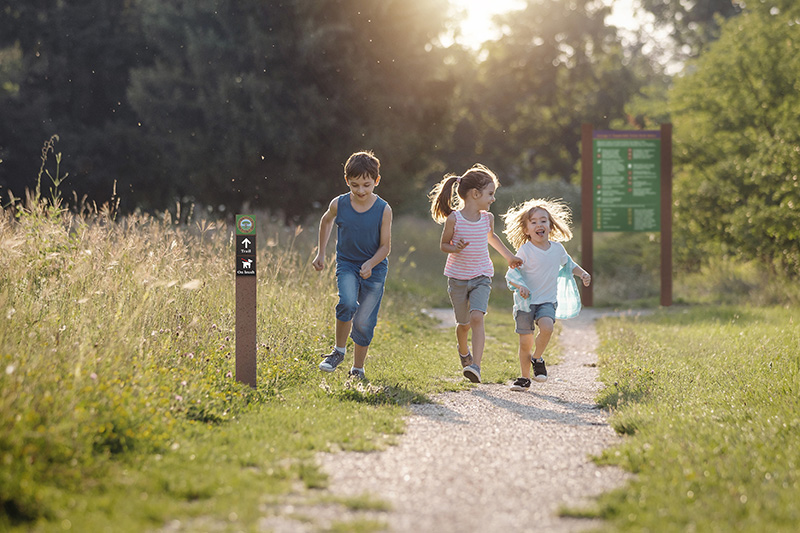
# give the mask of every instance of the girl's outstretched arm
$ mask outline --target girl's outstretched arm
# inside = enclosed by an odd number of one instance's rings
[[[517,268],[523,264],[523,260],[513,254],[496,234],[494,231],[494,215],[489,212],[490,222],[490,231],[488,235],[488,243],[507,260],[509,268]]]

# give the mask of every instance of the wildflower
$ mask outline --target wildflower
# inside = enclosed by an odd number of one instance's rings
[[[89,377],[93,380],[97,380],[98,375],[94,372],[92,372]]]
[[[228,378],[232,378],[232,373],[233,372],[229,371],[226,373],[226,377]]]
[[[183,401],[183,397],[180,395],[175,395],[176,402],[177,401]]]
[[[11,375],[15,370],[15,366],[10,364],[8,365],[7,366],[5,372],[7,375]]]

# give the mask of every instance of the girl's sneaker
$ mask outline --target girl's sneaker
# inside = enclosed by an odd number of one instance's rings
[[[467,378],[474,383],[481,383],[480,371],[480,367],[474,364],[466,366],[463,370],[463,375]]]
[[[546,367],[545,362],[542,357],[538,359],[532,359],[533,367],[534,380],[541,382],[545,382],[547,379],[547,371]]]
[[[466,367],[472,364],[473,362],[473,358],[471,353],[468,349],[468,353],[466,356],[462,356],[459,349],[457,347],[457,349],[461,363],[462,368]]]
[[[531,386],[531,380],[523,377],[518,377],[511,386],[511,391],[528,391]]]

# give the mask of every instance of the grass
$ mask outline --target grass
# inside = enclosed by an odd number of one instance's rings
[[[235,381],[233,228],[222,221],[211,221],[176,212],[157,215],[135,214],[117,220],[113,206],[67,212],[60,204],[29,196],[25,205],[18,203],[0,213],[0,403],[0,529],[15,531],[143,531],[175,520],[204,529],[236,530],[253,528],[261,514],[299,487],[312,491],[328,484],[313,458],[318,451],[381,449],[403,432],[402,417],[410,403],[425,402],[436,392],[470,388],[456,367],[453,331],[440,329],[419,309],[439,305],[446,293],[440,269],[444,257],[417,254],[414,245],[400,243],[392,260],[393,286],[389,287],[368,362],[368,386],[344,380],[343,373],[328,375],[317,371],[318,356],[332,345],[335,285],[331,269],[319,274],[309,266],[316,236],[300,227],[288,228],[264,215],[258,217],[258,387],[254,390]],[[488,314],[484,381],[503,382],[516,375],[516,339],[509,313],[503,307]],[[398,220],[399,236],[431,231],[438,252],[438,226]],[[380,502],[342,502],[342,506],[380,508]],[[359,529],[376,528],[370,519],[363,519]]]
[[[609,521],[606,531],[796,531],[800,516],[796,502],[800,500],[800,340],[800,309],[793,307],[748,308],[700,306],[659,312],[643,319],[605,319],[600,326],[602,379],[607,383],[599,402],[612,410],[611,425],[626,438],[622,444],[603,453],[601,462],[622,466],[637,475],[631,485],[602,497],[596,514]]]
[[[261,519],[285,515],[315,523],[314,504],[336,505],[353,518],[323,526],[332,531],[381,531],[386,504],[368,497],[326,503],[321,490],[328,483],[313,457],[322,451],[382,449],[399,438],[408,404],[428,401],[435,392],[470,389],[456,365],[453,330],[438,328],[420,309],[448,306],[438,243],[441,228],[428,220],[397,217],[387,293],[367,364],[369,385],[346,381],[342,372],[327,375],[316,370],[320,355],[332,345],[335,286],[331,269],[319,274],[310,267],[316,231],[286,226],[264,214],[258,214],[258,387],[252,390],[234,380],[233,226],[187,213],[135,214],[118,219],[113,204],[64,210],[59,203],[34,196],[0,211],[0,506],[0,529],[16,532],[83,531],[211,530],[220,531],[258,530]],[[705,530],[755,530],[762,523],[786,530],[800,519],[789,503],[798,493],[797,313],[791,309],[698,307],[682,312],[659,312],[653,318],[603,322],[603,374],[609,386],[601,401],[614,412],[614,427],[629,438],[601,459],[630,469],[639,475],[630,488],[604,497],[595,513],[620,530]],[[506,383],[518,374],[517,339],[510,314],[511,298],[497,275],[487,322],[487,347],[481,373],[485,382]],[[729,266],[726,279],[739,279],[746,270]],[[549,361],[558,359],[557,338],[548,349]]]

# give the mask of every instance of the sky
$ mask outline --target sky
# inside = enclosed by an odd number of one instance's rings
[[[457,9],[466,11],[466,18],[461,25],[462,36],[457,41],[476,50],[484,40],[495,39],[499,37],[497,30],[492,28],[491,19],[493,15],[524,7],[526,2],[522,0],[451,0],[451,4]],[[614,6],[611,16],[607,18],[606,22],[621,28],[632,30],[636,28],[639,23],[634,17],[634,0],[614,0]],[[606,0],[609,4],[612,0]]]

